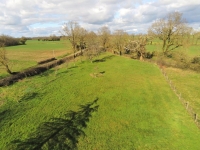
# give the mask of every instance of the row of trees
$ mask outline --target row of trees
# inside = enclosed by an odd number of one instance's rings
[[[173,51],[181,46],[188,45],[190,42],[191,37],[197,36],[197,39],[200,39],[200,34],[198,33],[192,34],[194,33],[192,28],[188,26],[186,22],[183,18],[181,13],[177,12],[169,13],[165,18],[157,20],[150,26],[148,30],[148,34],[135,35],[130,35],[123,30],[115,30],[112,34],[108,26],[104,26],[100,28],[97,33],[92,31],[88,31],[82,27],[76,22],[71,21],[64,24],[63,30],[63,34],[70,42],[75,56],[76,51],[80,50],[85,51],[84,54],[92,61],[94,57],[99,55],[103,51],[112,51],[120,55],[125,54],[131,55],[133,58],[143,60],[144,57],[149,58],[153,57],[153,53],[146,52],[146,45],[153,42],[151,41],[156,38],[162,42],[162,53],[166,56]],[[49,37],[53,40],[57,36],[53,35]],[[6,40],[0,40],[5,46]],[[6,64],[1,62],[4,66]],[[0,54],[4,56],[4,53]],[[5,56],[1,58],[6,58]],[[4,37],[6,36],[1,36]]]
[[[61,37],[59,36],[57,36],[53,34],[53,35],[48,36],[50,37],[40,37],[36,39],[39,41],[41,40],[42,41],[60,41]]]
[[[112,35],[110,29],[106,26],[100,27],[97,33],[96,33],[92,31],[88,31],[82,27],[76,22],[71,21],[65,24],[63,30],[63,35],[66,36],[71,43],[74,55],[76,51],[81,50],[82,52],[83,48],[87,57],[91,60],[101,52],[104,51],[110,51],[110,50],[120,55],[125,54],[130,54],[137,53],[137,58],[141,58],[141,60],[144,56],[145,50],[145,45],[147,44],[148,40],[148,36],[146,35],[139,35],[134,40],[134,36],[129,34],[122,30],[115,30],[113,34]],[[134,42],[134,44],[130,44]]]
[[[7,35],[0,35],[0,45],[3,46],[1,45],[8,46],[23,45],[25,45],[27,39],[25,37],[17,38],[12,37]]]
[[[94,51],[99,52],[99,50],[107,50],[112,49],[114,53],[117,53],[121,55],[125,53],[126,54],[130,54],[134,55],[134,58],[138,58],[143,59],[144,57],[151,56],[146,53],[145,47],[148,43],[152,43],[151,41],[156,38],[162,41],[162,53],[167,56],[171,52],[180,47],[188,44],[191,40],[193,29],[187,25],[186,21],[183,18],[181,13],[177,12],[172,13],[168,14],[165,18],[157,20],[150,26],[148,30],[148,34],[144,35],[138,35],[134,36],[129,34],[122,30],[115,30],[112,34],[108,27],[104,26],[99,29],[97,33],[91,32],[93,31],[88,31],[83,28],[76,22],[71,21],[65,24],[63,30],[64,31],[63,35],[67,36],[71,42],[74,53],[78,50],[82,50],[82,49],[86,48],[86,50],[91,52],[91,56]],[[195,36],[199,35],[196,32]]]

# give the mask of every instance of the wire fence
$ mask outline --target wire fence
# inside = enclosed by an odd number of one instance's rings
[[[182,96],[181,92],[179,92],[177,88],[170,78],[168,76],[163,67],[159,67],[166,80],[170,86],[171,88],[174,92],[178,98],[185,108],[189,114],[191,116],[198,127],[200,130],[200,116],[198,116],[198,115],[193,109],[189,102],[190,101],[185,100]],[[158,63],[157,65],[159,66]]]

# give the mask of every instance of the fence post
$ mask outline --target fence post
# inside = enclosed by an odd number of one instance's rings
[[[181,99],[181,92],[179,95],[179,99]]]
[[[198,118],[197,114],[194,114],[195,123],[197,120],[197,116]]]
[[[186,102],[186,108],[188,111],[189,102]]]

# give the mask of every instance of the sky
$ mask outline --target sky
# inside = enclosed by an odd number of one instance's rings
[[[154,21],[158,19],[163,18],[169,13],[177,11],[183,14],[183,18],[187,20],[189,26],[193,27],[196,31],[200,31],[200,0],[0,0],[0,35],[2,34],[9,35],[15,37],[19,37],[23,36],[28,37],[44,36],[48,36],[54,34],[59,36],[62,31],[63,25],[69,21],[74,21],[78,22],[80,26],[90,31],[96,31],[103,26],[108,26],[112,32],[116,30],[121,29],[131,34],[146,33],[148,29]]]

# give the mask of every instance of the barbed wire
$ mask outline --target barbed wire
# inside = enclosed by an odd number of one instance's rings
[[[200,119],[197,117],[199,117],[198,115],[193,109],[189,102],[190,101],[185,100],[182,95],[181,92],[179,92],[177,88],[170,78],[168,76],[163,67],[158,64],[157,64],[159,67],[161,71],[167,82],[170,86],[170,87],[178,98],[187,111],[188,113],[192,118],[199,129],[200,129]]]

